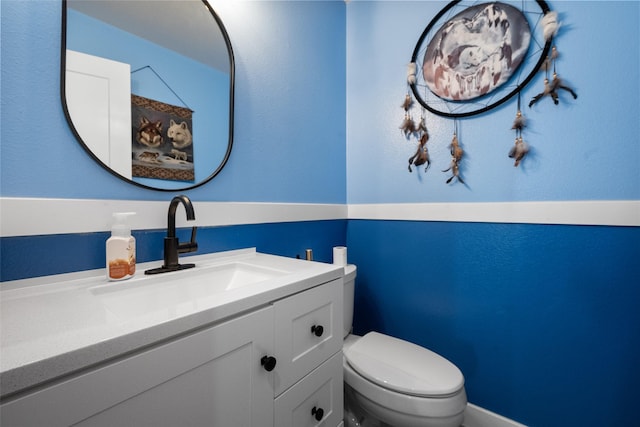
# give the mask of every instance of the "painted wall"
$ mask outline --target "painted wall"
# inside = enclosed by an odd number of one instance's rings
[[[234,148],[228,165],[212,183],[187,193],[193,200],[341,203],[346,201],[345,172],[345,8],[343,2],[239,2],[211,1],[229,32],[236,57],[236,99]],[[5,197],[41,197],[152,200],[167,200],[168,194],[135,188],[98,169],[75,140],[65,121],[59,93],[61,2],[46,0],[2,0],[2,126],[1,195]],[[34,140],[41,144],[34,148]]]
[[[447,2],[423,1],[212,1],[227,27],[236,55],[236,118],[234,150],[227,166],[210,184],[186,193],[197,202],[244,202],[372,205],[386,204],[402,218],[408,202],[428,211],[432,203],[474,203],[483,210],[494,202],[597,200],[640,200],[638,161],[640,54],[627,40],[638,40],[639,2],[549,2],[561,12],[562,74],[578,92],[579,100],[566,99],[557,107],[545,101],[528,111],[531,126],[525,135],[535,150],[522,167],[514,168],[507,154],[514,137],[509,129],[516,110],[513,104],[461,123],[461,140],[466,151],[464,175],[469,186],[444,184],[452,122],[429,116],[433,165],[428,173],[407,172],[407,159],[416,148],[399,134],[407,64],[416,41],[431,17]],[[329,261],[331,245],[348,244],[350,261],[359,265],[355,331],[376,329],[426,345],[457,363],[465,374],[470,402],[532,426],[633,425],[634,386],[640,379],[632,363],[639,358],[640,316],[633,311],[640,279],[632,264],[640,257],[638,227],[620,227],[413,220],[369,219],[351,215],[332,220],[244,223],[202,229],[199,240],[204,252],[256,245],[263,251],[293,256],[312,246],[318,260]],[[2,0],[2,106],[0,196],[7,198],[57,198],[79,200],[114,199],[138,202],[168,201],[171,194],[138,190],[97,167],[74,139],[65,122],[59,99],[60,4],[50,1]],[[22,236],[3,237],[0,241],[2,280],[103,266],[105,227],[99,232]],[[159,259],[160,227],[137,227],[140,261]],[[541,89],[539,77],[525,92],[525,101]],[[614,95],[603,96],[603,81],[606,87]]]
[[[640,318],[636,306],[640,298],[640,277],[636,265],[640,255],[640,228],[477,223],[350,220],[347,233],[350,261],[359,266],[356,291],[355,332],[362,334],[374,329],[426,346],[453,361],[464,373],[469,401],[480,406],[530,426],[593,426],[634,425],[637,417],[633,407],[640,378],[636,365],[640,352]]]
[[[230,34],[236,60],[235,138],[232,155],[226,167],[213,182],[186,193],[195,202],[344,203],[346,199],[345,134],[345,8],[342,2],[239,2],[211,1]],[[82,210],[82,200],[93,199],[167,202],[173,194],[143,190],[122,182],[97,166],[75,140],[65,121],[59,93],[61,2],[8,0],[1,3],[2,30],[2,144],[0,196],[15,198],[57,198],[78,200],[78,213]],[[12,230],[3,229],[2,250],[0,272],[2,281],[104,266],[104,234],[51,234],[29,237],[13,235]],[[251,246],[289,256],[303,255],[305,248],[314,247],[317,260],[329,260],[331,246],[344,244],[346,224],[343,217],[333,221],[305,222],[308,232],[302,232],[295,223],[279,226],[226,223],[233,231],[214,228],[199,232],[200,253],[215,249]],[[165,232],[152,221],[137,217],[138,261],[160,259],[157,242]],[[203,218],[196,213],[197,221],[216,224],[218,218]],[[25,223],[38,213],[24,212]],[[68,252],[63,256],[46,256],[51,253],[60,254],[60,246]],[[44,219],[53,223],[63,220],[58,216]],[[305,220],[293,214],[288,221]],[[328,34],[322,30],[330,26],[336,28]],[[33,263],[34,254],[38,258],[47,261]],[[109,227],[106,221],[101,230],[107,231]]]
[[[512,219],[501,210],[523,201],[537,209],[538,202],[558,202],[578,224],[583,212],[572,210],[571,200],[640,200],[640,121],[640,52],[637,47],[640,2],[551,1],[549,6],[560,13],[558,73],[579,93],[576,101],[562,94],[558,107],[546,98],[529,109],[525,104],[542,89],[542,74],[523,91],[523,111],[529,122],[523,136],[533,150],[518,169],[507,155],[515,137],[511,127],[516,111],[515,100],[484,115],[459,121],[459,137],[466,152],[462,167],[466,184],[445,184],[453,122],[427,113],[432,168],[408,173],[407,160],[417,148],[415,140],[408,142],[400,133],[406,84],[406,67],[418,38],[431,19],[448,2],[412,1],[352,1],[347,5],[347,191],[350,207],[358,207],[362,215],[350,215],[347,236],[350,260],[359,266],[356,290],[355,331],[361,333],[376,329],[426,346],[450,359],[463,370],[470,402],[530,426],[593,426],[638,424],[633,409],[640,373],[635,366],[640,354],[640,315],[634,305],[640,298],[640,274],[635,265],[640,257],[640,228],[631,227],[553,225],[554,215],[550,212],[545,224],[509,224],[492,222],[490,217]],[[463,223],[429,220],[442,202],[454,211],[465,209]],[[640,220],[640,211],[632,207],[629,216]]]
[[[448,174],[442,172],[450,163],[449,147],[454,129],[453,121],[426,112],[426,120],[430,135],[428,145],[433,163],[426,174],[421,167],[409,174],[406,161],[417,149],[415,138],[408,142],[399,130],[404,114],[401,105],[407,92],[406,69],[417,41],[425,27],[447,2],[437,1],[354,1],[347,4],[347,158],[348,203],[477,202],[564,200],[637,200],[640,196],[640,152],[637,144],[640,127],[640,88],[638,52],[634,45],[621,41],[640,39],[640,31],[634,23],[640,14],[638,1],[551,1],[549,6],[558,12],[561,25],[556,41],[560,56],[557,62],[557,72],[578,94],[577,101],[561,91],[559,105],[555,106],[548,97],[530,108],[526,106],[532,97],[542,91],[544,74],[540,73],[522,92],[523,112],[528,122],[523,135],[533,150],[517,169],[507,155],[514,142],[514,132],[511,128],[517,109],[515,99],[483,115],[459,120],[459,139],[466,153],[461,168],[467,185],[445,185]],[[412,111],[415,118],[420,116],[417,102]]]

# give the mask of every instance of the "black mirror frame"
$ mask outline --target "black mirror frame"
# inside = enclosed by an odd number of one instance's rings
[[[199,187],[207,183],[220,173],[228,161],[232,150],[234,133],[234,97],[235,75],[235,62],[234,55],[230,39],[225,27],[222,22],[209,3],[205,0],[201,0],[210,12],[218,25],[224,39],[228,51],[230,64],[229,113],[229,135],[227,147],[224,157],[219,165],[209,177],[193,185],[177,188],[159,188],[139,183],[125,177],[114,171],[94,154],[83,141],[74,125],[67,107],[66,96],[66,77],[65,79],[66,65],[67,13],[67,0],[62,0],[61,40],[60,85],[62,107],[68,124],[72,132],[77,140],[86,152],[101,166],[113,175],[126,182],[142,188],[158,191],[167,192],[185,191]]]

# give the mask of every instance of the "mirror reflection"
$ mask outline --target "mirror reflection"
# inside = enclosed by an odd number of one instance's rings
[[[62,98],[70,126],[87,151],[101,164],[120,177],[143,187],[171,191],[193,188],[210,180],[221,170],[228,158],[232,145],[234,64],[230,41],[222,23],[205,0],[63,0],[63,53]]]

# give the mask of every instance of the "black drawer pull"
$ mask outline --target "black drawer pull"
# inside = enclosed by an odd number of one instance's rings
[[[322,325],[315,325],[311,326],[311,333],[318,337],[321,337],[323,334],[324,329]]]
[[[315,405],[311,411],[312,417],[313,415],[316,421],[321,421],[323,418],[324,414],[324,410],[321,408],[316,408]]]
[[[275,357],[271,356],[263,356],[261,359],[261,364],[264,368],[268,372],[272,371],[275,367],[277,362]]]

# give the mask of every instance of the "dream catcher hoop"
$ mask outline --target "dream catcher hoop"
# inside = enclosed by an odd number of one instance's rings
[[[508,1],[490,2],[455,0],[446,5],[427,26],[417,42],[411,60],[409,86],[416,100],[427,110],[436,115],[453,118],[468,117],[486,112],[502,104],[521,91],[535,76],[547,58],[552,44],[552,37],[544,38],[541,20],[551,10],[544,0],[528,1]]]

